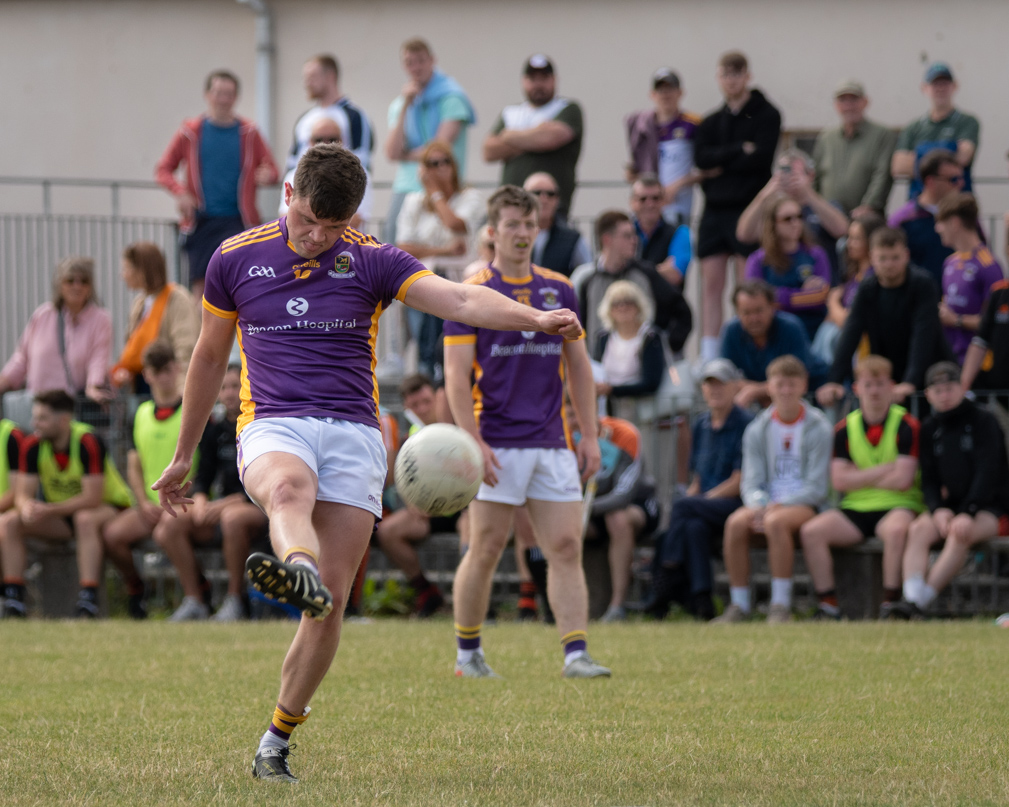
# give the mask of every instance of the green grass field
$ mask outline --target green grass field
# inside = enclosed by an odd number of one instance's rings
[[[313,717],[296,732],[292,768],[303,781],[293,789],[256,782],[249,773],[252,752],[272,712],[282,658],[294,630],[289,622],[231,625],[106,622],[97,624],[0,622],[0,805],[55,804],[511,805],[820,804],[1009,804],[1009,633],[986,622],[707,627],[683,623],[592,626],[589,649],[615,670],[612,680],[562,681],[556,632],[543,626],[506,624],[485,631],[488,658],[505,682],[454,679],[452,624],[444,618],[430,623],[391,619],[347,626],[337,661],[313,702]]]

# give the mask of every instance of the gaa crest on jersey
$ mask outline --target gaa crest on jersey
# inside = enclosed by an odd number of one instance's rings
[[[333,269],[329,270],[328,274],[332,277],[338,279],[355,277],[356,273],[350,270],[355,257],[348,252],[343,252],[336,256]]]
[[[559,297],[556,289],[550,288],[542,288],[538,291],[540,292],[542,305],[544,309],[555,309],[560,307]]]

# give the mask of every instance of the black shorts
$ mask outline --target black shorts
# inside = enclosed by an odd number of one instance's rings
[[[633,501],[631,504],[640,507],[646,515],[646,522],[635,539],[639,540],[648,539],[658,528],[661,514],[658,500],[653,497]],[[592,516],[590,521],[594,528],[596,537],[608,541],[609,537],[605,522],[605,515]]]
[[[759,244],[744,244],[737,239],[735,233],[739,217],[745,208],[710,209],[706,207],[699,222],[696,253],[699,259],[722,254],[736,254],[747,256],[757,248]]]
[[[877,527],[879,523],[891,510],[870,511],[856,511],[842,508],[840,511],[850,522],[856,526],[865,538],[870,538],[875,536]]]
[[[189,286],[195,281],[202,281],[205,277],[209,262],[216,250],[224,240],[244,231],[245,227],[240,217],[208,217],[198,213],[194,232],[186,235],[183,247],[188,257],[189,269]]]

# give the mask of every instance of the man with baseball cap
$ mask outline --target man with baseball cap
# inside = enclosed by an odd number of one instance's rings
[[[678,74],[669,68],[661,68],[652,74],[650,96],[655,108],[629,114],[625,120],[625,124],[630,160],[627,166],[627,179],[633,183],[643,174],[656,174],[662,184],[663,198],[663,217],[670,225],[689,224],[693,198],[693,187],[700,179],[700,174],[693,167],[694,137],[701,118],[693,113],[682,111],[679,105],[683,92]]]
[[[840,119],[840,126],[822,130],[818,136],[813,151],[815,167],[814,189],[832,203],[840,206],[853,217],[873,212],[882,215],[892,186],[890,164],[896,141],[896,135],[892,130],[866,119],[865,110],[869,102],[862,84],[855,79],[847,79],[839,84],[834,93],[834,107]]]
[[[906,618],[919,617],[960,570],[974,544],[998,535],[999,518],[1009,512],[1009,471],[1003,434],[994,415],[965,397],[961,384],[959,365],[944,360],[931,366],[927,372],[925,393],[934,413],[922,424],[920,450],[922,489],[927,510],[911,523],[903,563],[903,598],[893,614]],[[943,548],[930,570],[928,564],[931,547],[941,542]]]
[[[699,416],[693,425],[689,468],[691,479],[686,495],[674,501],[669,530],[658,536],[653,571],[652,594],[645,608],[646,612],[660,619],[664,617],[673,601],[679,601],[698,618],[708,620],[715,616],[711,594],[713,586],[712,555],[720,556],[722,549],[721,533],[728,517],[742,505],[740,494],[743,433],[753,416],[732,403],[743,377],[732,361],[720,358],[707,362],[701,370],[701,390],[708,410]]]
[[[945,62],[935,62],[925,72],[922,91],[930,101],[930,110],[901,131],[892,160],[891,169],[893,177],[911,179],[908,199],[915,199],[922,192],[922,182],[918,169],[922,156],[935,149],[946,149],[955,153],[958,163],[964,170],[964,182],[961,190],[967,192],[971,190],[970,168],[974,158],[979,140],[979,122],[977,118],[954,108],[953,97],[958,87],[950,68]]]
[[[577,102],[556,95],[555,65],[544,54],[536,54],[529,57],[524,64],[521,83],[526,102],[505,107],[484,142],[483,152],[486,162],[503,162],[501,184],[521,186],[530,175],[537,172],[546,172],[556,179],[560,192],[560,199],[557,215],[560,220],[566,220],[576,183],[576,166],[580,155],[583,131],[582,109]]]

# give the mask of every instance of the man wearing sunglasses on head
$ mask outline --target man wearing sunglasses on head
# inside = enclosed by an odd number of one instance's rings
[[[528,176],[522,187],[538,199],[539,205],[538,220],[539,230],[533,247],[532,262],[536,265],[559,272],[569,277],[577,267],[592,260],[592,252],[585,238],[575,229],[557,220],[557,212],[560,196],[558,184],[552,175],[546,172],[538,172]]]

